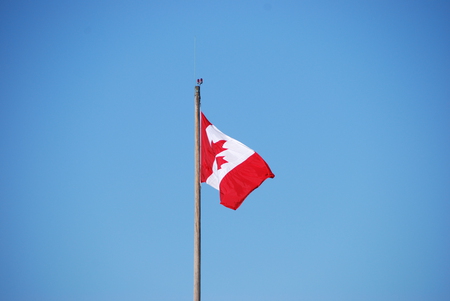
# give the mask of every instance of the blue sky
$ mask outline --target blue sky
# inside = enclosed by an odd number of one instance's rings
[[[450,115],[450,3],[441,1],[2,1],[0,8],[0,232],[0,300],[191,300],[193,287],[194,145],[193,104],[195,79],[202,76],[202,111],[221,131],[256,150],[269,164],[276,176],[254,191],[236,212],[220,205],[217,191],[206,185],[202,186],[202,300],[450,300]]]

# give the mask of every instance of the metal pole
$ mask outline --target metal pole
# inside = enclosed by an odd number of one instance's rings
[[[194,187],[195,203],[194,231],[194,301],[200,301],[201,275],[201,196],[200,192],[201,187],[200,168],[200,85],[195,86],[195,96],[194,100],[195,104],[195,173]]]

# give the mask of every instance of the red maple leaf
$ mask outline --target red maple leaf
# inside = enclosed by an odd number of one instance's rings
[[[223,146],[226,141],[227,140],[220,140],[215,143],[213,141],[211,145],[215,155],[216,155],[216,157],[215,159],[217,164],[217,169],[219,170],[224,163],[228,163],[229,162],[224,159],[224,156],[217,156],[220,153],[225,150],[227,149],[223,147]]]
[[[218,169],[218,170],[222,168],[221,167],[224,163],[228,163],[229,162],[225,160],[224,157],[225,156],[218,156],[216,157],[216,161]]]
[[[216,155],[222,152],[223,151],[227,149],[223,147],[223,146],[226,141],[227,140],[219,140],[219,141],[211,143],[211,146],[215,155]]]

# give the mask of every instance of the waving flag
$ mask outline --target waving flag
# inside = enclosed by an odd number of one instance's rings
[[[236,210],[253,190],[260,186],[265,179],[275,177],[267,164],[260,155],[240,142],[224,134],[208,121],[202,112],[201,115],[201,183],[205,182],[211,186],[219,190],[221,204],[229,208]]]

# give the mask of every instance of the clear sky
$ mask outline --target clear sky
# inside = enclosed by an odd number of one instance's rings
[[[268,163],[277,177],[265,181],[236,212],[220,205],[218,191],[204,184],[202,190],[202,300],[224,301],[315,300],[450,300],[450,1],[41,1],[3,1],[0,7],[0,301],[39,301],[192,300],[193,278],[194,162],[194,87],[196,77],[202,77],[202,111],[223,132],[256,150]]]

